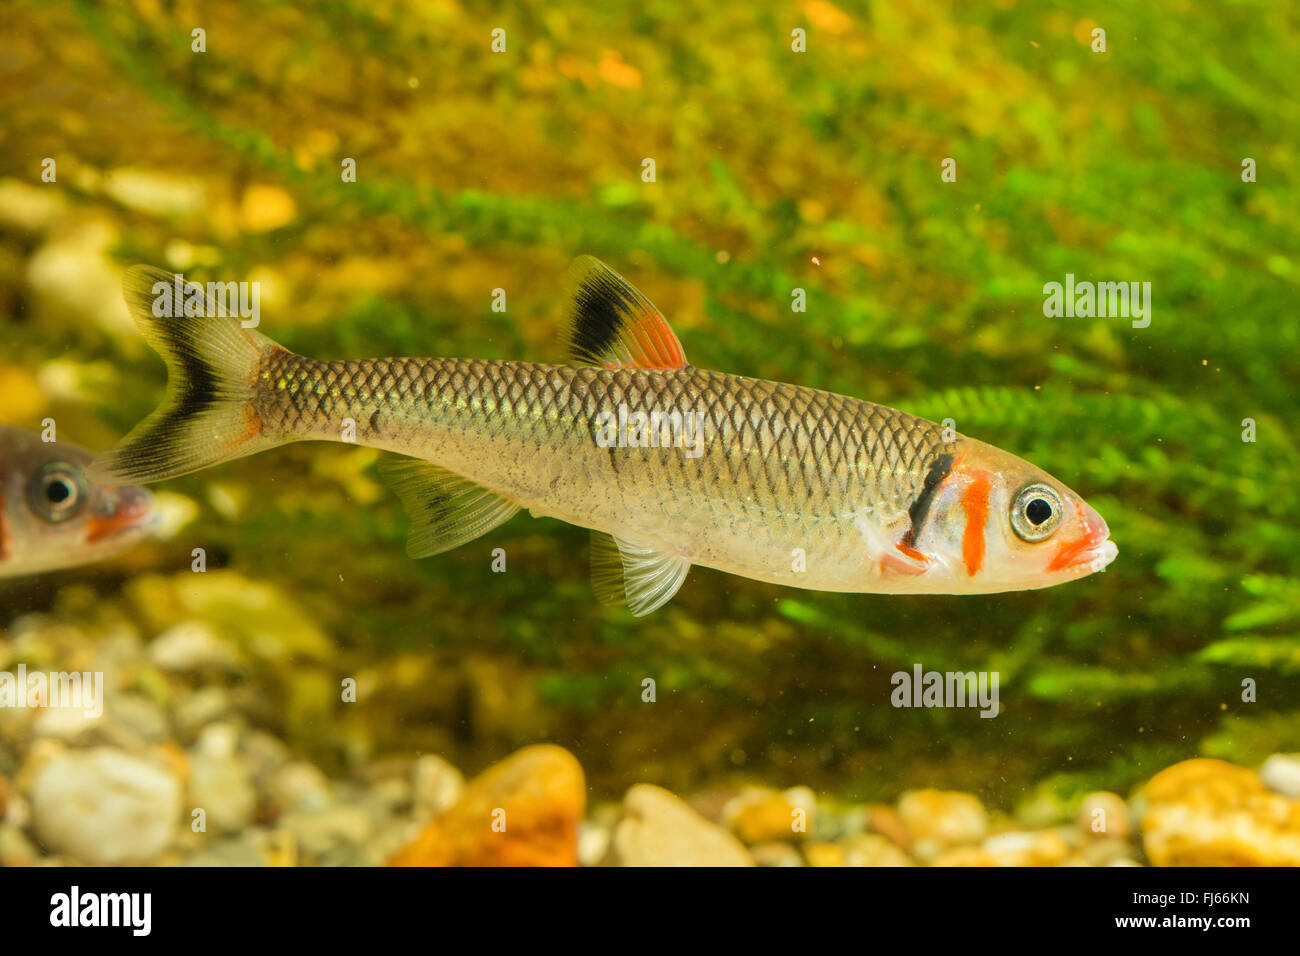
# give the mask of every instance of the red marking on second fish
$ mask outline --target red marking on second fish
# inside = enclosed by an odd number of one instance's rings
[[[989,511],[989,498],[992,486],[988,474],[984,472],[976,472],[962,494],[961,504],[966,516],[966,523],[963,536],[962,549],[963,562],[969,575],[974,576],[981,568],[986,549],[985,536],[985,528]]]

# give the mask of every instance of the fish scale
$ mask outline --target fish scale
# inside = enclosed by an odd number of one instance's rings
[[[257,407],[266,431],[299,438],[338,438],[345,418],[354,420],[358,442],[430,461],[542,514],[708,559],[710,566],[772,580],[788,579],[791,549],[837,553],[861,543],[853,518],[864,511],[887,529],[900,523],[921,491],[928,468],[945,449],[940,427],[905,413],[814,389],[687,367],[679,370],[605,369],[489,360],[415,359],[320,362],[277,349],[263,367]],[[692,459],[680,448],[599,448],[596,439],[598,413],[693,411],[704,420],[704,453]]]

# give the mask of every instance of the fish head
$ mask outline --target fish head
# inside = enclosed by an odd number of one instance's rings
[[[98,484],[87,479],[86,470],[93,457],[88,451],[64,442],[43,442],[38,435],[5,428],[0,436],[0,576],[28,574],[85,564],[108,557],[146,537],[159,521],[151,493],[137,486]]]
[[[937,491],[929,548],[939,557],[940,571],[951,576],[952,593],[984,593],[1049,587],[1102,570],[1117,557],[1117,545],[1110,540],[1106,521],[1082,497],[1045,471],[1001,449],[965,437],[959,439],[951,470]]]

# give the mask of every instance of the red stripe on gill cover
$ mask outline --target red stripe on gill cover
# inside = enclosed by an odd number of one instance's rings
[[[976,472],[963,492],[960,502],[966,516],[966,523],[963,536],[962,549],[963,562],[969,575],[973,576],[981,569],[986,550],[985,529],[989,511],[989,499],[992,487],[988,474],[984,472]]]

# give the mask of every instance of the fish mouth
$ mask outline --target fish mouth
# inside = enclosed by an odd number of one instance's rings
[[[1083,576],[1104,570],[1118,555],[1118,546],[1107,538],[1093,546],[1080,551],[1065,565],[1059,569],[1070,573],[1075,576]]]
[[[116,506],[107,514],[94,514],[89,518],[86,528],[86,543],[93,543],[111,540],[127,535],[142,536],[153,530],[160,523],[161,515],[153,509],[153,496],[145,489],[131,486],[104,489]]]
[[[1083,522],[1085,533],[1081,539],[1063,545],[1054,556],[1047,569],[1051,572],[1065,572],[1073,576],[1081,576],[1104,570],[1118,555],[1118,546],[1109,539],[1109,530],[1104,520],[1088,506],[1083,505],[1078,509]]]

